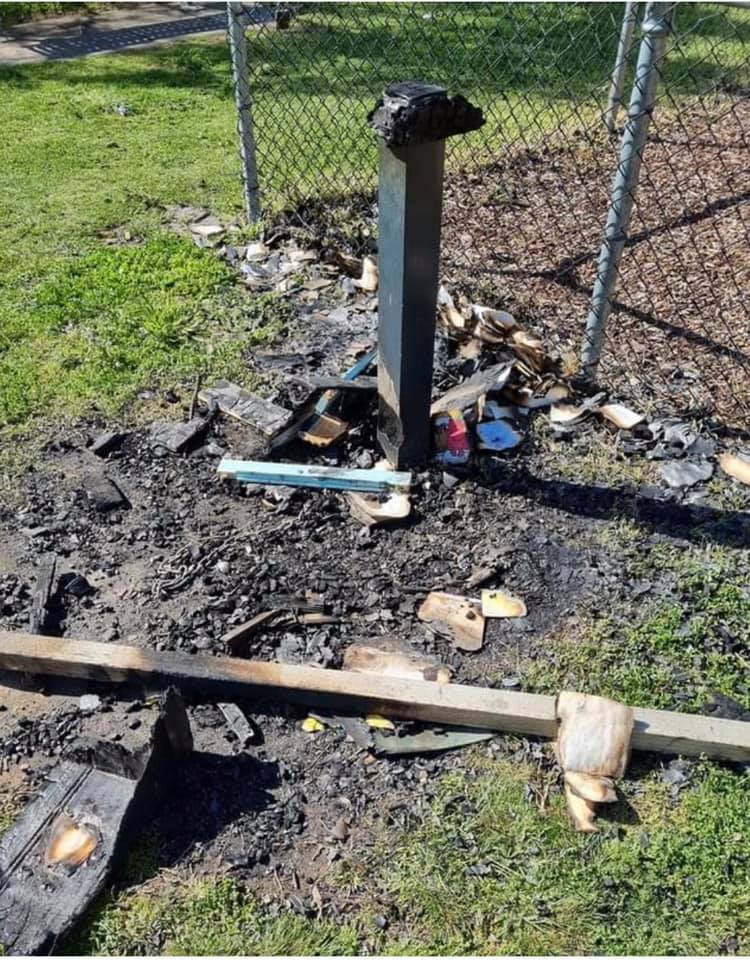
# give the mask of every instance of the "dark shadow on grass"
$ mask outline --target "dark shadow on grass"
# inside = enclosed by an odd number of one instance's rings
[[[505,493],[524,496],[530,501],[580,516],[606,520],[628,519],[649,527],[656,533],[701,544],[708,541],[728,546],[743,547],[750,545],[750,514],[739,511],[724,511],[707,505],[677,503],[666,491],[632,491],[589,484],[580,484],[565,480],[549,480],[533,475],[528,468],[490,457],[486,462],[484,484]],[[657,499],[653,494],[664,494],[665,499]]]

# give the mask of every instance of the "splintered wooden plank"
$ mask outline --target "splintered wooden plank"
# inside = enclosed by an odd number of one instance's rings
[[[267,437],[271,437],[288,426],[293,416],[291,412],[276,404],[248,391],[237,385],[221,379],[213,388],[202,390],[199,394],[200,399],[206,403],[216,402],[221,412],[240,420],[258,430]]]
[[[0,631],[0,668],[12,670],[114,682],[139,681],[154,689],[175,685],[223,701],[255,697],[296,702],[315,707],[333,708],[343,712],[377,713],[393,717],[553,738],[556,734],[555,697],[517,693],[471,686],[402,679],[292,665],[142,649],[123,645],[66,640]],[[634,723],[633,748],[671,754],[699,755],[740,762],[750,762],[750,723],[663,711],[634,708]]]
[[[119,826],[134,796],[139,781],[112,775],[79,763],[62,761],[53,772],[45,791],[27,807],[14,827],[0,842],[0,900],[3,906],[0,916],[0,941],[8,953],[19,955],[51,953],[59,936],[68,930],[103,887],[110,870],[119,838]],[[94,849],[81,865],[74,869],[64,863],[50,862],[47,855],[52,833],[61,826],[66,815],[74,824],[92,822],[96,840]]]
[[[457,385],[432,403],[430,410],[431,415],[456,409],[463,410],[473,405],[483,396],[489,392],[500,390],[507,382],[513,369],[514,363],[502,363],[480,371]]]
[[[42,559],[39,565],[36,585],[32,602],[30,617],[30,631],[35,634],[43,632],[47,618],[47,607],[51,596],[56,570],[57,558],[56,554],[47,554]]]
[[[150,427],[151,441],[153,445],[163,447],[172,452],[178,453],[199,439],[206,430],[209,424],[209,420],[202,417],[194,417],[186,422],[178,422],[166,420],[158,420],[153,422]]]
[[[292,379],[311,390],[320,391],[325,391],[329,390],[363,394],[374,393],[377,389],[377,378],[372,376],[361,376],[355,379],[348,379],[344,376],[334,376],[296,375]]]
[[[65,758],[49,772],[44,789],[25,809],[0,841],[0,952],[15,955],[51,954],[106,883],[110,872],[130,850],[135,832],[139,832],[174,773],[166,767],[177,756],[193,748],[189,725],[181,697],[172,690],[164,698],[147,742],[141,751],[132,754],[117,744],[98,742],[90,751],[94,764]]]
[[[353,469],[303,464],[263,462],[259,461],[238,461],[225,458],[220,461],[217,470],[219,476],[250,483],[308,487],[320,489],[333,489],[385,494],[408,489],[411,483],[411,473],[378,469]]]
[[[272,451],[281,449],[298,436],[299,432],[317,417],[324,416],[337,398],[338,394],[337,390],[325,390],[315,404],[307,405],[287,428],[275,436],[271,441],[269,445]],[[377,358],[377,348],[375,347],[357,360],[342,376],[343,381],[350,382],[361,376]]]

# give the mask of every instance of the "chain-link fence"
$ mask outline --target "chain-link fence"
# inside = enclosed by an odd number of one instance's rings
[[[393,80],[417,78],[463,93],[484,109],[487,125],[469,137],[448,141],[442,268],[444,282],[474,300],[510,309],[574,367],[580,362],[615,173],[622,170],[623,128],[652,116],[645,147],[633,142],[640,166],[632,214],[616,283],[608,292],[609,315],[598,378],[634,401],[715,411],[722,420],[746,426],[750,409],[750,302],[750,7],[739,4],[652,4],[670,19],[664,56],[654,55],[655,102],[627,103],[639,83],[635,67],[649,33],[645,4],[534,3],[314,4],[231,4],[245,21],[247,61],[235,74],[243,140],[250,157],[251,200],[272,215],[296,208],[305,222],[350,224],[352,244],[367,242],[360,222],[373,219],[378,149],[365,117],[384,87]],[[613,67],[621,59],[624,106],[611,134],[605,122]],[[633,41],[623,48],[623,17],[630,11]]]

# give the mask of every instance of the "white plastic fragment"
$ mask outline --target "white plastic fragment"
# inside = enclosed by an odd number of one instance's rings
[[[599,412],[608,420],[620,429],[630,430],[645,419],[644,416],[635,412],[621,404],[614,403],[603,405]]]

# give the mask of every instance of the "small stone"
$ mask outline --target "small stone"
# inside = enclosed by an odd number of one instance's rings
[[[81,598],[86,596],[93,592],[93,588],[86,578],[81,575],[75,575],[71,580],[66,583],[65,588],[66,592],[71,594],[76,597]]]
[[[230,569],[230,564],[225,560],[218,560],[215,566],[216,571],[221,574],[224,575],[228,574]]]
[[[388,919],[383,915],[377,915],[374,919],[376,926],[381,930],[386,930],[388,926]]]
[[[509,689],[515,689],[520,688],[521,684],[520,678],[516,676],[512,676],[504,678],[501,682],[502,687]]]
[[[343,818],[339,818],[334,825],[332,831],[332,835],[335,839],[343,842],[349,837],[350,829],[348,821]]]
[[[80,697],[79,702],[79,708],[82,713],[94,713],[101,705],[101,700],[99,696],[94,694],[85,694]]]

